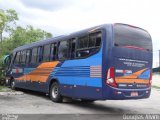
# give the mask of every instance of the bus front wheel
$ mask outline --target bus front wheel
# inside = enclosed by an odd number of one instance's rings
[[[53,83],[50,88],[50,97],[53,102],[57,102],[58,103],[62,102],[62,96],[60,95],[60,91],[58,82],[53,82]]]
[[[12,90],[15,90],[15,80],[11,80],[11,82],[10,86]]]

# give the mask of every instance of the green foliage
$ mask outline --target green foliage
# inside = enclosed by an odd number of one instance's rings
[[[3,32],[6,31],[9,35],[10,33],[10,32],[16,25],[16,21],[18,20],[18,16],[15,10],[10,9],[5,11],[1,9],[0,12],[0,38],[2,43],[3,37]]]
[[[4,79],[4,67],[2,63],[2,60],[0,58],[0,83],[1,83],[1,79]],[[1,85],[2,84],[0,84],[0,85]]]
[[[52,36],[52,34],[40,29],[35,28],[30,25],[29,25],[25,27],[17,26],[16,23],[17,19],[18,21],[18,16],[15,10],[10,9],[5,11],[4,10],[0,10],[0,40],[1,38],[0,47],[0,59],[1,59],[2,59],[4,55],[10,54],[13,50],[14,49],[19,46],[33,42],[40,40],[41,40],[53,37]],[[3,76],[2,71],[3,67],[1,63],[2,63],[1,60],[0,60],[0,80]],[[4,37],[2,36],[4,32],[7,33],[7,37]]]
[[[2,53],[3,55],[8,54],[10,54],[14,48],[18,47],[19,46],[33,42],[44,39],[49,38],[53,37],[52,36],[52,34],[50,33],[48,33],[40,29],[36,29],[31,26],[26,26],[28,27],[24,28],[20,26],[19,26],[14,30],[12,30],[12,32],[10,36],[10,37],[4,39],[6,40],[3,40],[2,45],[3,43],[2,49],[3,49]]]
[[[7,21],[7,17],[6,16],[2,10],[0,10],[0,33],[2,33],[4,29],[5,25]]]

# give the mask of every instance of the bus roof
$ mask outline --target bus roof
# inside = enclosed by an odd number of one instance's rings
[[[86,29],[72,33],[68,35],[63,35],[52,38],[47,39],[43,40],[42,40],[28,44],[15,48],[13,51],[14,52],[26,49],[29,49],[33,47],[40,46],[47,44],[48,44],[58,41],[66,39],[69,39],[75,36],[87,33],[90,33],[96,30],[102,29],[106,29],[106,27],[110,25],[119,24],[131,26],[132,25],[120,23],[115,23],[113,24],[104,24],[97,26],[96,26]],[[144,30],[144,29],[137,27],[138,28]],[[147,32],[146,29],[145,31]]]
[[[73,36],[74,37],[76,35],[87,33],[100,29],[106,28],[107,25],[112,25],[110,24],[104,24],[102,25],[101,25],[93,27],[86,29],[76,32],[72,33],[68,35],[63,35],[52,38],[47,39],[43,40],[42,40],[28,44],[15,48],[13,51],[14,52],[22,50],[31,48],[37,46],[39,46],[52,43],[58,41],[62,40],[67,39]]]

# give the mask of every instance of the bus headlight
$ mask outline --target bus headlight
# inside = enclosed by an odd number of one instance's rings
[[[6,78],[6,84],[10,83],[9,82],[8,78],[7,80]]]

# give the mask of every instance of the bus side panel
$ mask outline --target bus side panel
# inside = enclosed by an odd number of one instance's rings
[[[46,93],[47,89],[47,87],[46,83],[42,82],[38,82],[26,81],[22,81],[16,80],[16,87],[19,88],[30,90],[41,92],[42,92]]]
[[[74,98],[93,99],[101,99],[102,97],[102,82],[101,73],[102,55],[102,49],[100,49],[100,51],[96,54],[92,56],[85,59],[69,60],[64,61],[61,65],[57,66],[53,71],[50,76],[50,80],[51,78],[55,78],[59,81],[61,90],[61,94],[64,96],[66,96]],[[94,69],[98,70],[99,75],[97,76],[96,77],[96,72],[95,74]],[[49,79],[48,83],[50,81]]]
[[[31,65],[20,67],[21,66],[14,68],[12,68],[12,70],[15,80],[17,89],[18,88],[22,88],[36,91],[43,92],[47,93],[48,91],[48,87],[47,89],[48,85],[47,80],[50,74],[57,65],[60,62],[58,61],[54,61],[52,62],[45,62],[38,65]],[[20,73],[22,74],[19,74]]]

